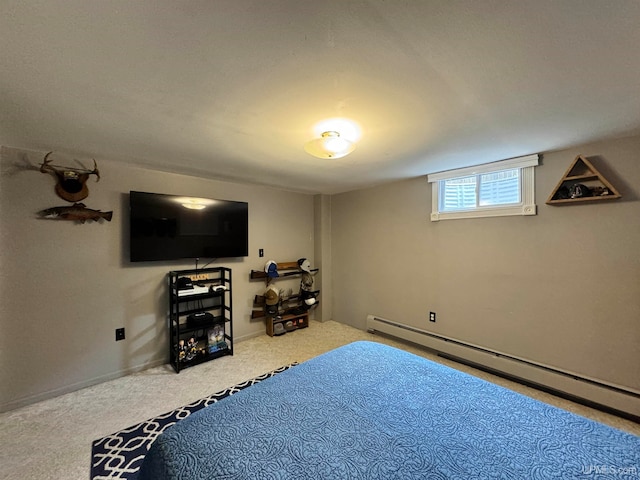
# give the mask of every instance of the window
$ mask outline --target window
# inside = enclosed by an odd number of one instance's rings
[[[432,185],[432,206],[431,221],[449,219],[514,215],[536,215],[536,208],[534,197],[534,167],[538,165],[539,155],[522,157],[471,167],[428,175],[428,180]]]

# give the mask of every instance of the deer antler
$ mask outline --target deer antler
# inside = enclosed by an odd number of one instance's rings
[[[50,163],[54,160],[48,160],[48,157],[54,152],[48,152],[45,156],[41,165],[40,170],[43,173],[53,173],[57,175],[64,174],[68,172],[74,172],[77,174],[91,175],[92,174],[96,175],[97,179],[96,182],[100,181],[100,173],[97,167],[97,163],[95,159],[93,159],[94,165],[93,171],[85,168],[68,167],[57,165]]]
[[[43,160],[40,170],[43,173],[51,172],[51,171],[55,172],[55,169],[51,166],[49,165],[52,160],[47,160],[48,158],[53,152],[51,151],[46,154]]]
[[[94,165],[94,167],[93,171],[89,172],[89,174],[95,174],[97,177],[96,183],[97,182],[100,180],[100,173],[97,167],[97,163],[95,159],[93,159]]]

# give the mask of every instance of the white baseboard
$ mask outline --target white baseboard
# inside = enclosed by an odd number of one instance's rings
[[[35,403],[53,398],[69,393],[132,374],[169,363],[168,358],[155,360],[150,362],[103,375],[79,382],[64,386],[37,394],[20,398],[12,401],[0,404],[0,413],[6,412],[30,405]],[[259,331],[238,337],[234,337],[234,344],[252,338],[264,335],[265,331]]]
[[[63,395],[69,393],[135,373],[165,364],[169,361],[165,359],[161,359],[114,372],[97,377],[61,387],[41,393],[20,398],[6,403],[0,404],[0,413],[9,411]]]

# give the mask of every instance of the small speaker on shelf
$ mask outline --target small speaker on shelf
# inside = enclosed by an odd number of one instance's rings
[[[211,313],[207,312],[199,312],[191,314],[187,318],[187,325],[190,327],[205,327],[213,325],[214,321],[214,317]]]

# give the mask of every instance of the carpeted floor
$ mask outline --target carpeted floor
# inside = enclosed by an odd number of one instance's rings
[[[372,340],[395,346],[472,374],[567,410],[640,436],[640,425],[509,381],[456,363],[444,360],[421,348],[367,333],[333,321],[321,323],[311,321],[309,327],[278,337],[260,336],[235,344],[233,356],[228,356],[184,370],[178,376],[168,364],[12,411],[0,414],[0,479],[61,480],[88,480],[90,473],[91,446],[95,440],[193,402],[287,364],[305,361],[333,348],[358,340]]]

